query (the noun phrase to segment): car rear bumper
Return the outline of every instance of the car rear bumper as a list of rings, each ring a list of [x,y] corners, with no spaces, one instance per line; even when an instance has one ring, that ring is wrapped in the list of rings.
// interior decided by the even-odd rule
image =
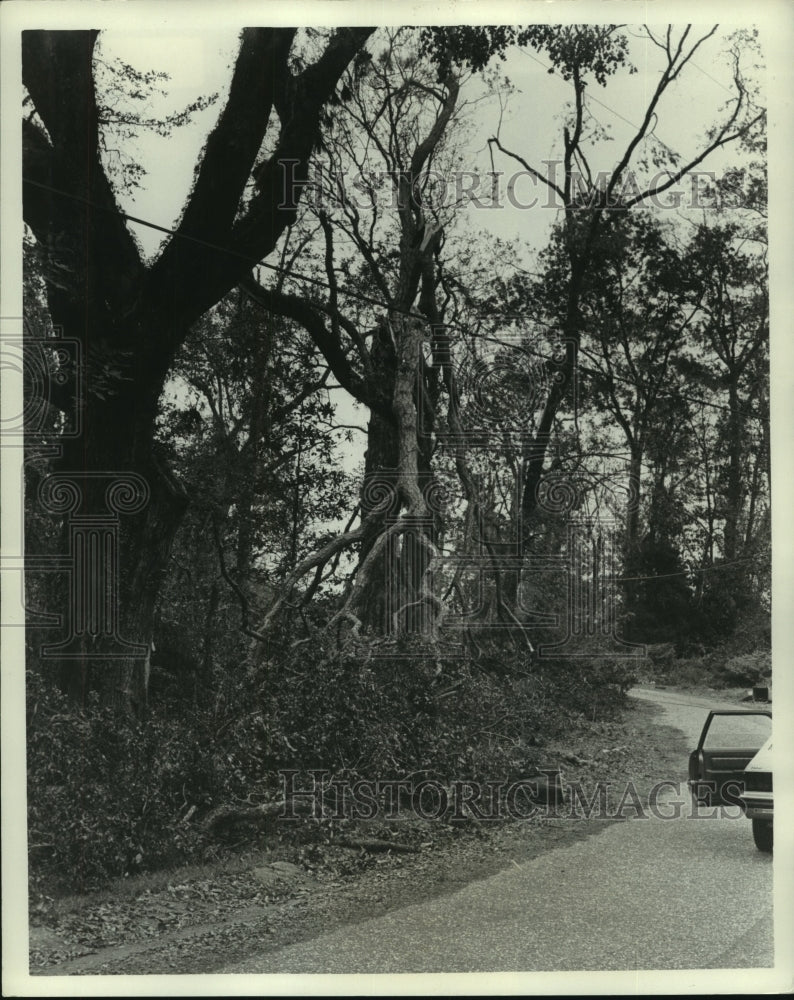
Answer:
[[[772,793],[757,792],[745,792],[739,796],[745,808],[745,815],[751,819],[765,819],[772,820],[773,816],[773,797]]]

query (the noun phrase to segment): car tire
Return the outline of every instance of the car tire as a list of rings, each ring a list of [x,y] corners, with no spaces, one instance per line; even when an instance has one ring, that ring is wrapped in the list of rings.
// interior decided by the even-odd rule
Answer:
[[[771,821],[762,819],[753,819],[752,823],[753,839],[758,850],[767,853],[772,853],[773,849],[773,826]]]

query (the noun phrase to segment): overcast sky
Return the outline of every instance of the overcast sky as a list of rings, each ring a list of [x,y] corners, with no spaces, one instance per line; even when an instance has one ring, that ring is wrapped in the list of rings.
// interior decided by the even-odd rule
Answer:
[[[138,142],[139,159],[149,173],[136,195],[120,199],[125,210],[166,227],[176,222],[192,182],[194,165],[225,98],[238,45],[238,27],[138,34],[111,30],[101,35],[101,57],[109,61],[122,60],[142,71],[154,69],[169,73],[165,97],[150,106],[154,118],[181,109],[201,95],[219,92],[219,101],[166,139],[145,133]],[[511,99],[501,127],[501,141],[535,165],[560,157],[562,114],[573,93],[571,84],[548,72],[548,58],[531,49],[513,50],[500,68],[518,90]],[[732,28],[721,29],[699,49],[694,61],[664,96],[654,135],[685,158],[692,157],[731,94],[731,67],[724,51]],[[638,72],[632,75],[623,69],[602,88],[593,82],[590,87],[590,111],[612,138],[593,146],[591,164],[594,170],[610,170],[641,120],[662,68],[662,54],[638,28],[628,28],[631,36],[630,57]],[[501,236],[526,241],[537,247],[543,243],[556,214],[538,189],[533,191],[526,176],[517,183],[514,199],[524,204],[539,196],[539,203],[530,209],[513,208],[505,196],[503,209],[468,211],[467,225],[484,227]],[[491,169],[486,140],[496,132],[499,107],[493,102],[478,107],[467,154],[467,168],[484,174]],[[146,254],[154,253],[163,237],[154,230],[133,226]],[[738,154],[730,149],[709,159],[701,168],[719,171]],[[502,155],[494,165],[509,175],[517,166]],[[481,85],[476,79],[460,97],[474,96]],[[708,29],[694,27],[691,37]],[[749,51],[746,60],[748,72],[753,58]]]

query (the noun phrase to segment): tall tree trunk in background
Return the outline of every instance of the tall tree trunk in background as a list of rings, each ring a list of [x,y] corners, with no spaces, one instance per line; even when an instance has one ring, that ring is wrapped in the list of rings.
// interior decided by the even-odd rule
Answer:
[[[639,581],[633,578],[638,575],[639,563],[638,556],[639,543],[640,505],[642,478],[642,450],[635,438],[630,444],[629,479],[629,504],[626,516],[626,531],[623,563],[626,571],[623,591],[627,615],[631,616],[636,607],[639,590]]]
[[[736,560],[740,554],[740,521],[744,498],[743,433],[744,429],[736,373],[729,369],[728,405],[729,411],[727,424],[728,452],[728,461],[727,480],[724,498],[724,558],[729,562]]]
[[[220,588],[216,579],[211,585],[204,626],[204,634],[202,644],[202,659],[201,682],[209,689],[211,685],[214,666],[214,632],[217,626],[216,618],[220,602]]]
[[[253,550],[253,505],[258,489],[262,445],[267,433],[268,414],[270,409],[268,369],[273,345],[272,317],[267,316],[263,325],[263,336],[256,342],[252,359],[251,414],[248,449],[248,474],[243,476],[236,505],[238,514],[238,534],[236,558],[236,570],[238,586],[247,589]]]

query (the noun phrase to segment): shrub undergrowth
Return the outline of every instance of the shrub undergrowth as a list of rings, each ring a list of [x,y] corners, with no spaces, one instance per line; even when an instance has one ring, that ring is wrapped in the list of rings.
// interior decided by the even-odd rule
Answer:
[[[495,674],[490,664],[419,657],[329,655],[318,645],[304,644],[272,660],[262,675],[227,683],[223,700],[214,692],[175,713],[173,704],[154,704],[143,721],[122,717],[92,696],[78,709],[35,671],[28,673],[28,814],[32,887],[48,891],[90,891],[111,877],[206,859],[214,847],[200,820],[215,808],[230,803],[271,801],[281,795],[281,770],[324,770],[331,776],[392,780],[419,774],[439,780],[516,780],[543,766],[543,740],[563,732],[572,720],[611,714],[622,700],[614,673],[588,665],[545,664],[542,673],[519,666]]]

